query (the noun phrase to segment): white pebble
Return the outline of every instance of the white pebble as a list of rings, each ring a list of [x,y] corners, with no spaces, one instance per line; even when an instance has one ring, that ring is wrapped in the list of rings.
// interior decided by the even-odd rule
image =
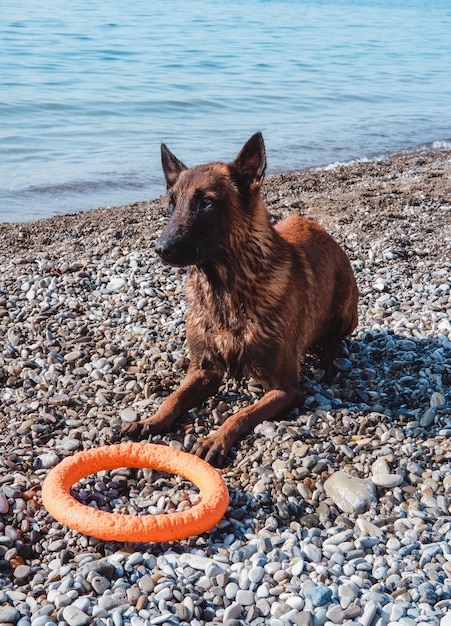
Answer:
[[[133,408],[129,407],[127,407],[122,410],[121,411],[119,415],[120,415],[121,420],[127,423],[132,423],[137,421],[138,420],[138,416],[136,412]]]
[[[430,400],[430,404],[431,408],[439,408],[445,405],[446,403],[445,397],[439,392],[434,392],[431,396]]]
[[[248,575],[249,581],[254,584],[259,583],[262,579],[264,575],[264,568],[260,566],[254,566],[249,570]]]
[[[89,616],[76,606],[66,606],[63,610],[63,617],[66,622],[71,626],[83,626],[89,623],[91,620]]]
[[[328,478],[324,484],[324,488],[327,494],[341,510],[347,513],[361,513],[367,510],[372,502],[376,500],[376,495],[374,487],[370,481],[349,475],[342,471],[337,471]]]
[[[126,279],[122,277],[112,277],[106,286],[106,290],[110,293],[119,291],[123,289],[127,283]]]
[[[8,513],[9,509],[9,504],[8,500],[3,492],[4,491],[0,491],[0,514],[4,514]]]

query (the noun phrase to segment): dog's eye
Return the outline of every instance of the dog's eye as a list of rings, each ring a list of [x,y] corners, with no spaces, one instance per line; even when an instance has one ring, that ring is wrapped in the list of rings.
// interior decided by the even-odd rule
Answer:
[[[169,205],[168,203],[169,212],[172,213],[174,212],[176,204],[175,202],[175,198],[172,196],[170,196],[169,199]]]
[[[204,210],[208,210],[212,208],[213,204],[213,202],[211,198],[207,196],[204,196],[200,198],[199,203],[199,209]]]

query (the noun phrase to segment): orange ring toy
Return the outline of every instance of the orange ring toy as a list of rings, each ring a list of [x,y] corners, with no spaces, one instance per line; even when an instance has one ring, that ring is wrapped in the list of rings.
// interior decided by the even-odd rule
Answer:
[[[42,493],[43,503],[51,515],[60,522],[82,533],[105,540],[140,542],[159,542],[176,540],[199,534],[208,530],[216,524],[223,516],[229,503],[229,495],[224,480],[212,466],[199,457],[167,446],[147,443],[128,442],[83,451],[65,459],[50,471],[43,482]],[[85,476],[104,470],[114,469],[119,467],[150,468],[177,474],[189,480],[199,487],[202,497],[199,503],[183,511],[166,514],[137,516],[133,515],[108,513],[83,504],[70,495],[71,486]]]

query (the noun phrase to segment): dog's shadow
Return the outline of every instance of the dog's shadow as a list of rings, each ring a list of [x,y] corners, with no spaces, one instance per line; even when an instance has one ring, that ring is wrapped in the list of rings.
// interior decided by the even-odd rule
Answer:
[[[335,360],[332,374],[324,371],[321,352],[313,350],[307,354],[304,360],[300,383],[301,403],[290,415],[284,415],[281,419],[323,410],[333,412],[342,410],[360,415],[375,412],[385,416],[394,423],[421,421],[427,411],[432,408],[436,419],[430,422],[443,427],[451,420],[450,409],[451,401],[449,389],[451,385],[451,342],[443,335],[431,338],[418,338],[411,336],[403,336],[390,331],[363,331],[358,337],[344,341],[341,352]],[[241,381],[240,392],[234,391],[233,383],[227,382],[213,402],[224,401],[232,408],[235,401],[250,403],[264,393],[251,381]]]
[[[278,421],[285,420],[295,426],[306,422],[309,415],[324,411],[334,414],[345,411],[349,417],[345,431],[351,436],[361,432],[367,416],[375,412],[388,423],[403,425],[417,421],[428,429],[447,427],[451,420],[451,401],[449,389],[451,385],[451,342],[443,335],[431,338],[419,338],[401,335],[389,330],[362,331],[357,337],[344,341],[341,354],[335,360],[332,374],[324,372],[321,352],[313,351],[305,356],[300,382],[301,402],[290,413],[279,417]],[[185,414],[168,436],[186,447],[186,434],[192,433],[191,439],[207,435],[218,428],[231,414],[256,401],[263,395],[263,390],[252,380],[225,380],[219,391],[200,406]],[[230,467],[235,464],[236,450],[255,438],[255,433],[250,433],[229,456]],[[177,375],[171,383],[174,390],[179,385]]]
[[[348,340],[344,345],[345,357],[336,361],[339,366],[343,364],[344,371],[338,370],[334,380],[329,388],[333,390],[336,397],[333,408],[341,407],[362,412],[374,410],[391,417],[395,423],[398,419],[402,422],[419,420],[429,408],[437,409],[438,413],[449,405],[448,393],[451,380],[451,342],[444,336],[429,338],[417,338],[413,336],[403,336],[390,331],[377,331],[362,332],[356,339]]]
[[[252,464],[259,464],[259,475],[275,474],[270,467],[274,459],[266,458],[264,449],[258,460],[252,454],[247,465],[241,449],[254,450],[260,448],[266,436],[272,437],[279,442],[280,448],[276,457],[287,460],[287,470],[301,462],[293,454],[293,448],[303,445],[310,450],[307,455],[315,456],[318,444],[327,451],[324,467],[312,467],[312,475],[321,481],[326,479],[330,472],[342,469],[352,461],[339,451],[340,446],[366,447],[371,456],[375,439],[379,440],[381,433],[394,429],[418,442],[418,450],[423,440],[446,433],[451,426],[451,342],[444,336],[421,338],[400,335],[390,331],[378,330],[364,333],[344,343],[342,354],[337,359],[338,369],[330,381],[325,378],[318,355],[306,355],[301,386],[304,394],[302,404],[276,424],[259,427],[234,451],[241,471],[252,471]],[[264,524],[268,515],[274,515],[282,526],[292,520],[318,524],[317,507],[308,505],[302,496],[284,497],[284,480],[276,475],[268,486],[268,490],[258,494],[250,493],[236,483],[232,493],[233,511],[243,507],[254,512],[256,524]],[[424,461],[419,456],[417,460],[420,464]],[[235,459],[230,462],[232,468]]]

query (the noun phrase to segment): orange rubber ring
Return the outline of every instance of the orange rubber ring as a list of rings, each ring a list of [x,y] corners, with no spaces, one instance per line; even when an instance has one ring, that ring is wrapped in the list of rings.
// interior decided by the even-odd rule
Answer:
[[[105,446],[80,452],[71,457],[67,457],[49,472],[44,481],[42,491],[43,502],[48,511],[56,520],[84,534],[105,540],[136,542],[163,542],[177,540],[202,533],[213,527],[223,516],[229,503],[229,494],[223,478],[210,464],[197,456],[167,446],[147,443],[126,442],[121,444]],[[181,475],[199,487],[202,497],[199,503],[183,511],[166,514],[137,516],[133,515],[108,513],[83,504],[70,495],[71,486],[85,476],[104,470],[114,469],[120,467],[149,468]]]

